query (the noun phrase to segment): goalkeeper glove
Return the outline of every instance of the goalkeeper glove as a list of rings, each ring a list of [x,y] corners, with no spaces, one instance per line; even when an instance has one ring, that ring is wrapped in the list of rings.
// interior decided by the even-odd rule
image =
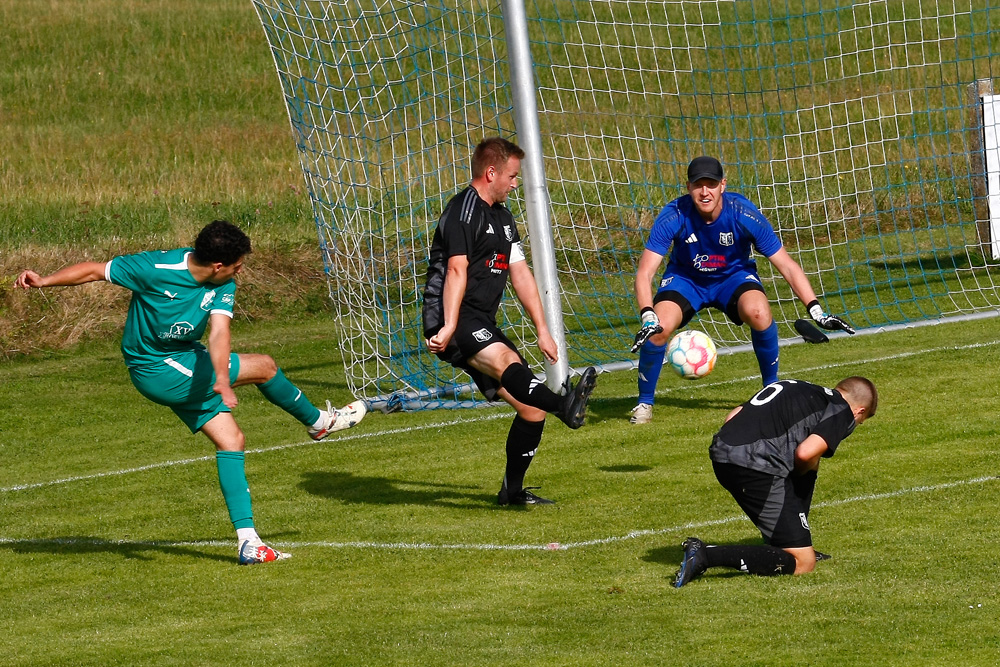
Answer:
[[[822,328],[828,330],[842,330],[852,335],[855,334],[855,329],[840,318],[834,315],[827,314],[817,300],[815,300],[807,305],[807,310],[814,321]]]
[[[641,310],[640,317],[643,324],[635,336],[631,351],[633,353],[637,352],[650,337],[663,331],[657,316],[651,307],[646,307]]]

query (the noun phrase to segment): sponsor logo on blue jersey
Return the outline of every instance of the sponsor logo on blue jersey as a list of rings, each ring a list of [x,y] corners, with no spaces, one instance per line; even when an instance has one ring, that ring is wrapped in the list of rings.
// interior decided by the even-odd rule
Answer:
[[[694,267],[703,272],[713,272],[721,268],[725,268],[727,264],[725,256],[719,255],[703,254],[705,255],[697,255],[693,258],[692,263]]]

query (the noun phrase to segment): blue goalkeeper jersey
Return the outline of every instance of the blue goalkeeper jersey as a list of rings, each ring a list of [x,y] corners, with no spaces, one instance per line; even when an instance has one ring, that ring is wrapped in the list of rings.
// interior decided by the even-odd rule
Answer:
[[[193,251],[190,247],[172,250],[144,252],[116,257],[106,264],[105,277],[109,282],[129,289],[133,292],[125,325],[121,347],[126,364],[130,369],[151,364],[162,364],[164,360],[179,352],[203,347],[199,341],[206,329],[211,315],[219,313],[232,318],[235,300],[235,283],[232,279],[221,285],[196,282],[187,267],[188,257]]]
[[[645,249],[669,258],[664,274],[680,274],[699,284],[711,284],[725,279],[741,271],[756,273],[756,264],[751,257],[752,248],[767,258],[781,249],[782,244],[769,222],[751,201],[741,194],[724,192],[722,210],[717,220],[707,224],[697,210],[690,195],[684,195],[666,205],[654,221]]]

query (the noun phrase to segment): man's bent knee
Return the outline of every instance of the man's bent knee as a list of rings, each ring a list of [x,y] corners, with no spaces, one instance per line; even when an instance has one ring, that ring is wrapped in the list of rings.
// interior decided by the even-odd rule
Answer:
[[[784,550],[795,558],[796,564],[794,574],[796,575],[805,574],[811,572],[815,569],[816,561],[816,554],[814,548],[810,546],[809,547],[793,548],[785,548]]]
[[[741,320],[755,330],[762,331],[770,326],[773,320],[769,303],[763,293],[755,291],[745,293],[740,299],[737,308]]]
[[[498,380],[511,365],[523,363],[518,353],[503,343],[495,343],[470,357],[467,361],[473,368]]]
[[[515,402],[515,408],[518,416],[524,420],[530,422],[540,422],[545,420],[547,413],[544,411],[534,407]]]
[[[666,345],[674,331],[665,328],[660,334],[654,334],[648,339],[651,344],[658,347],[661,346]]]
[[[239,354],[240,366],[238,379],[234,386],[249,384],[262,384],[267,382],[274,378],[278,371],[278,367],[275,360],[271,356],[264,354]]]

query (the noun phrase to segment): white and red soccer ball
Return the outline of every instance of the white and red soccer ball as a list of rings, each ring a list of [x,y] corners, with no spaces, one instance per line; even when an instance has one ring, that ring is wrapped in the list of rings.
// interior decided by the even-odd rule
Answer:
[[[716,347],[712,339],[702,332],[695,330],[684,330],[673,336],[669,342],[666,352],[667,363],[677,374],[686,379],[697,379],[703,377],[711,372],[715,365],[717,357]]]

